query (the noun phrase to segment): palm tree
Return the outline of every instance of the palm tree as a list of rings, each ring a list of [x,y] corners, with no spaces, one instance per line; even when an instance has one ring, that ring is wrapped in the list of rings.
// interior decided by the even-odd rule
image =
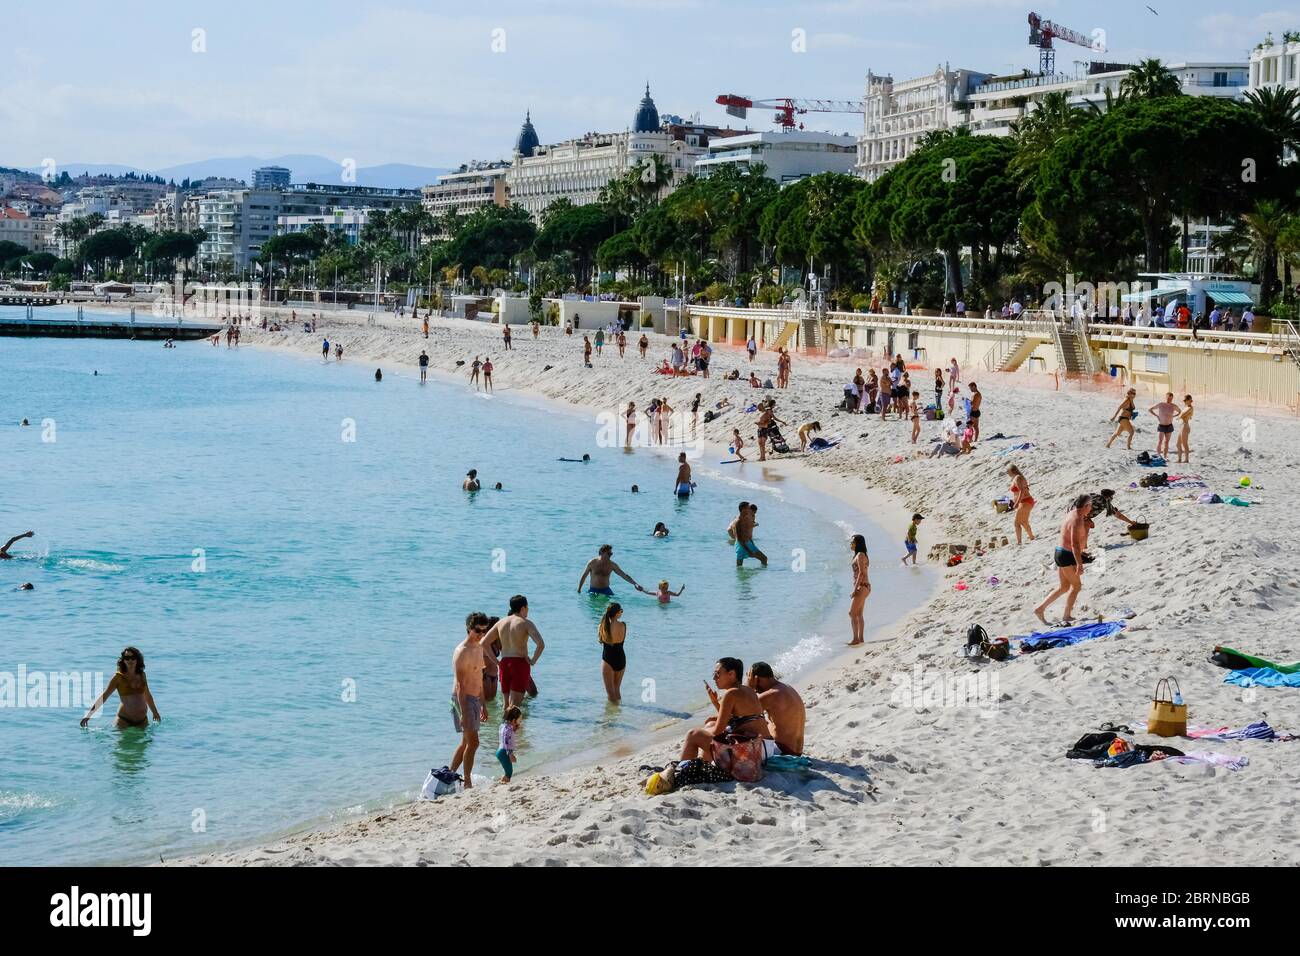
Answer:
[[[1259,89],[1248,91],[1245,95],[1249,107],[1256,115],[1262,124],[1279,143],[1279,158],[1285,149],[1297,149],[1300,145],[1300,92],[1296,88],[1264,87]]]
[[[1147,99],[1182,94],[1181,82],[1159,59],[1149,58],[1139,62],[1120,83],[1120,100]]]

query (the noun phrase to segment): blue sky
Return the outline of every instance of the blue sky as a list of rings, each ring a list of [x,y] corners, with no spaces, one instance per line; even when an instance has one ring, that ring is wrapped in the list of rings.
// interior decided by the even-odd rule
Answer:
[[[736,91],[753,97],[859,98],[867,69],[904,78],[928,73],[941,62],[995,73],[1036,66],[1036,51],[1026,45],[1029,9],[1083,32],[1105,29],[1110,59],[1242,60],[1268,30],[1300,29],[1300,1],[1152,0],[1153,14],[1141,0],[817,0],[805,3],[764,0],[495,0],[491,3],[391,2],[364,0],[170,2],[67,0],[57,5],[9,3],[0,37],[0,165],[35,166],[48,156],[58,163],[118,162],[149,168],[219,156],[315,153],[368,166],[394,161],[439,167],[508,155],[527,107],[544,142],[628,126],[647,79],[661,111],[725,122],[716,94]],[[856,116],[823,114],[806,118],[809,128],[858,131]],[[1068,69],[1088,51],[1060,45],[1057,67]],[[749,117],[753,128],[769,128],[767,111]],[[792,50],[796,29],[806,37],[806,53]],[[194,52],[194,30],[202,30],[206,52]]]

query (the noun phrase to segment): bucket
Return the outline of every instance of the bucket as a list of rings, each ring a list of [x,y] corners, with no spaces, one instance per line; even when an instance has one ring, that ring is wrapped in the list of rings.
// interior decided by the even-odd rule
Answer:
[[[1149,525],[1145,523],[1135,523],[1129,526],[1128,533],[1135,541],[1140,541],[1144,540],[1148,537],[1149,529]]]
[[[1011,503],[1007,501],[999,499],[994,499],[993,504],[996,513],[1001,514],[1009,512],[1011,509]]]

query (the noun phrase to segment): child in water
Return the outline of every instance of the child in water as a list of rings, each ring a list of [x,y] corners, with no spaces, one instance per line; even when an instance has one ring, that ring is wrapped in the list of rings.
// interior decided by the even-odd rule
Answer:
[[[664,604],[670,603],[671,598],[680,596],[684,591],[685,585],[676,592],[670,591],[668,580],[661,580],[658,585],[658,590],[656,595],[659,603]]]
[[[496,756],[504,771],[504,775],[499,782],[508,784],[511,780],[513,773],[513,764],[516,760],[515,751],[515,738],[518,731],[522,715],[521,709],[517,706],[511,706],[504,712],[499,731],[499,748],[496,752]]]

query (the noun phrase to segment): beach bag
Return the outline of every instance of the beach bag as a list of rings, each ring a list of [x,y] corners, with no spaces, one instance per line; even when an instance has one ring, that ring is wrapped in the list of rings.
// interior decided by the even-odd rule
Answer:
[[[762,739],[757,737],[746,737],[733,734],[724,734],[713,739],[713,762],[720,769],[729,774],[733,780],[752,783],[761,780],[763,775],[764,749]]]
[[[438,796],[459,791],[463,779],[460,774],[452,771],[444,765],[441,769],[430,770],[421,788],[420,796],[424,799],[434,799]]]
[[[1185,703],[1174,704],[1174,694],[1181,698],[1181,692],[1176,678],[1170,677],[1158,681],[1148,714],[1147,732],[1162,737],[1185,736],[1187,729],[1187,707]]]
[[[970,626],[967,631],[965,652],[968,656],[974,654],[983,653],[984,648],[988,646],[990,640],[988,634],[981,625],[976,624]]]

